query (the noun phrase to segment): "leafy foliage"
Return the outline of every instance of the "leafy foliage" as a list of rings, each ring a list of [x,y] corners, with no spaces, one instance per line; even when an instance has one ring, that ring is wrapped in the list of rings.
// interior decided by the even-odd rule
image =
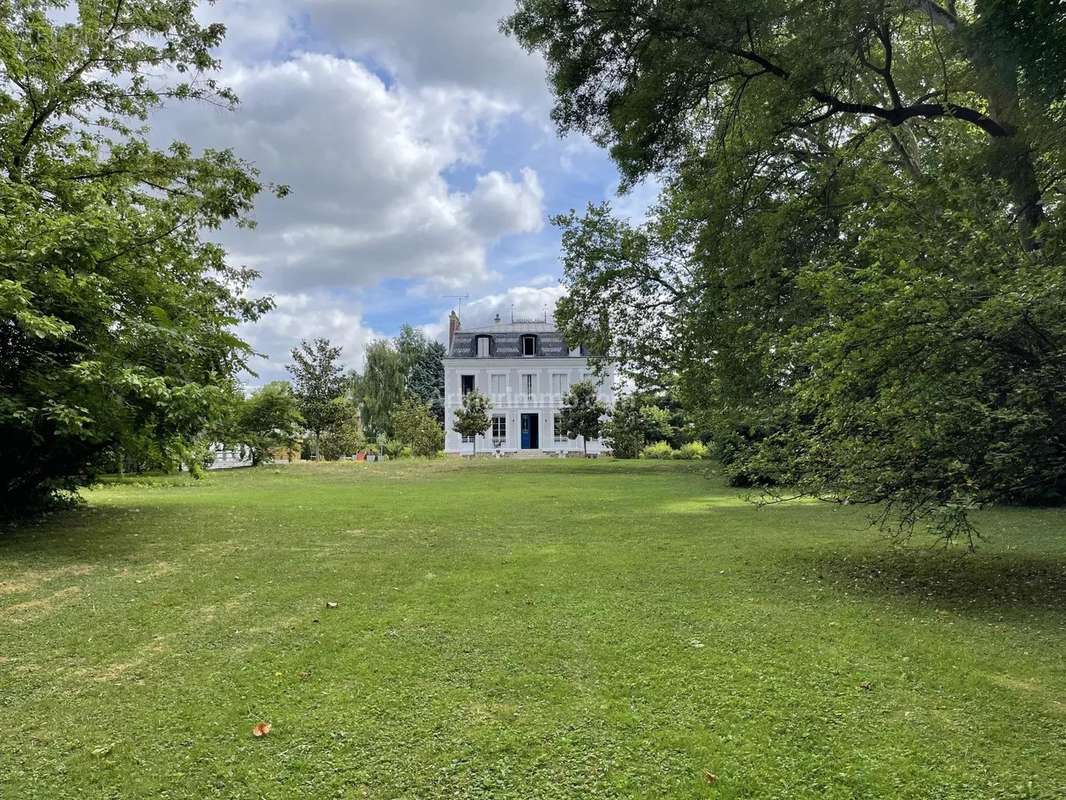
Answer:
[[[153,146],[145,120],[168,101],[207,101],[231,107],[236,98],[209,75],[220,66],[211,53],[225,35],[221,25],[200,25],[190,3],[149,0],[80,0],[64,18],[55,13],[65,1],[0,2],[0,512],[17,512],[84,484],[105,464],[114,464],[126,444],[164,459],[176,456],[225,408],[234,376],[245,368],[250,348],[232,332],[234,324],[256,320],[272,303],[246,294],[255,272],[228,264],[221,247],[200,240],[200,231],[229,223],[250,227],[253,201],[262,188],[255,169],[226,150],[196,154],[179,141],[162,150]]]
[[[681,460],[703,460],[709,457],[709,450],[707,446],[700,441],[686,442],[674,452],[674,457]]]
[[[649,403],[645,397],[633,394],[622,398],[615,403],[602,427],[605,441],[612,450],[614,456],[620,458],[637,458],[646,443],[668,439],[674,431],[669,412]]]
[[[321,438],[321,456],[328,461],[334,461],[354,455],[366,446],[366,439],[361,422],[358,407],[348,398],[343,396],[334,399],[331,403],[331,412],[329,418],[329,426],[323,430]]]
[[[395,341],[396,350],[400,353],[405,378],[404,385],[406,393],[418,399],[429,408],[442,430],[444,418],[444,372],[443,359],[447,353],[443,344],[426,336],[424,332],[416,329],[409,325],[404,325]]]
[[[236,442],[250,449],[253,466],[272,459],[272,449],[284,447],[293,450],[303,430],[304,421],[299,411],[297,401],[289,384],[284,381],[275,381],[262,387],[240,402],[236,416],[234,436]]]
[[[476,456],[476,437],[485,433],[491,423],[489,415],[492,405],[486,396],[475,390],[464,395],[461,407],[454,412],[453,430],[465,437],[474,437],[474,453]]]
[[[598,399],[596,386],[592,382],[582,381],[572,385],[563,399],[563,403],[558,416],[566,435],[571,438],[582,437],[583,450],[587,456],[587,439],[599,437],[602,425],[602,419],[607,413],[607,405]]]
[[[645,446],[640,453],[640,457],[646,459],[668,460],[674,458],[675,452],[668,442],[661,441]]]
[[[295,394],[301,415],[315,439],[315,458],[319,458],[322,433],[342,421],[347,407],[336,402],[342,398],[349,385],[339,361],[343,349],[331,345],[327,339],[317,338],[310,342],[304,341],[290,352],[293,362],[286,367],[293,377]]]
[[[383,339],[372,342],[365,349],[365,372],[355,380],[355,391],[367,430],[372,435],[384,434],[391,437],[393,433],[392,414],[405,397],[405,386],[406,378],[404,357],[391,341]]]
[[[429,406],[417,398],[408,397],[393,414],[393,426],[397,439],[410,448],[412,455],[423,457],[436,457],[444,447],[444,431],[430,411]]]
[[[616,358],[639,386],[665,386],[676,378],[678,397],[715,440],[737,483],[794,485],[801,494],[876,505],[880,519],[906,533],[924,519],[944,536],[971,535],[966,510],[995,502],[1061,502],[1066,495],[1066,310],[1064,242],[1065,106],[1044,80],[1059,88],[1066,70],[1066,15],[1054,4],[853,3],[818,6],[786,0],[758,4],[629,1],[608,6],[581,1],[523,0],[505,27],[546,56],[557,98],[555,115],[562,129],[584,129],[609,148],[630,181],[659,172],[665,188],[648,222],[635,226],[615,219],[606,205],[560,217],[569,294],[556,311],[568,339],[585,341]]]

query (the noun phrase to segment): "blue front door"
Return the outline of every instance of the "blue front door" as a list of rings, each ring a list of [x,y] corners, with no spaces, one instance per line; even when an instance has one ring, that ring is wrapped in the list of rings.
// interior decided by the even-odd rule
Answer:
[[[534,449],[539,446],[538,425],[538,418],[536,414],[521,414],[521,449]]]

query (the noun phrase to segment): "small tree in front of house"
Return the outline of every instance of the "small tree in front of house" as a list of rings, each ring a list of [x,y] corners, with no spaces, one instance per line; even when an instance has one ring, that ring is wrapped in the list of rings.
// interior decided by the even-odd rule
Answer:
[[[474,455],[476,455],[476,439],[478,435],[484,434],[491,424],[489,413],[492,406],[487,397],[474,389],[464,396],[461,408],[457,409],[454,416],[453,430],[464,437],[473,437]]]
[[[564,399],[564,404],[559,414],[559,418],[566,435],[571,438],[582,437],[584,455],[587,457],[587,442],[589,438],[595,438],[599,436],[602,424],[601,419],[607,412],[607,406],[598,399],[595,385],[590,382],[579,382],[572,386]]]

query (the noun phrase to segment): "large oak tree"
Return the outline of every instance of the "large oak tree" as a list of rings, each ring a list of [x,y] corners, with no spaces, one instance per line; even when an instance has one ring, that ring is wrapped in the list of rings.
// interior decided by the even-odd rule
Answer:
[[[560,218],[569,291],[557,313],[568,335],[612,354],[644,385],[674,383],[715,434],[737,481],[790,483],[806,494],[875,505],[906,530],[925,519],[946,535],[971,532],[965,510],[989,502],[1060,502],[1066,495],[1066,310],[1063,226],[1066,161],[1066,11],[1059,3],[989,0],[943,5],[909,0],[808,3],[791,0],[523,0],[503,27],[546,56],[560,129],[584,131],[609,149],[629,184],[655,174],[665,189],[647,224],[631,226],[602,206]]]

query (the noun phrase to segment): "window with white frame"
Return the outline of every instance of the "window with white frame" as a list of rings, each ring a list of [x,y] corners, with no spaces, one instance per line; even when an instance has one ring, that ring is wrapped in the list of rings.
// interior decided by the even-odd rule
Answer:
[[[569,389],[569,375],[565,373],[557,373],[551,375],[552,387],[552,394],[557,397],[565,395]]]
[[[493,395],[505,395],[507,390],[506,385],[506,380],[507,376],[504,374],[495,374],[490,376],[490,390]]]
[[[536,355],[536,351],[537,337],[534,335],[525,335],[521,337],[521,349],[522,355],[527,357]]]
[[[563,444],[569,442],[570,440],[566,433],[563,425],[561,416],[557,415],[554,418],[554,442],[557,444]]]
[[[536,390],[536,378],[535,374],[523,374],[521,377],[521,381],[522,393],[525,395],[527,399],[532,400]]]
[[[469,435],[462,435],[461,439],[462,443],[467,444],[473,444],[476,437]]]
[[[501,443],[506,440],[507,432],[507,421],[505,415],[494,415],[492,418],[492,438],[495,444]]]
[[[477,356],[480,358],[490,357],[491,339],[487,336],[480,336],[476,338],[477,350]]]

